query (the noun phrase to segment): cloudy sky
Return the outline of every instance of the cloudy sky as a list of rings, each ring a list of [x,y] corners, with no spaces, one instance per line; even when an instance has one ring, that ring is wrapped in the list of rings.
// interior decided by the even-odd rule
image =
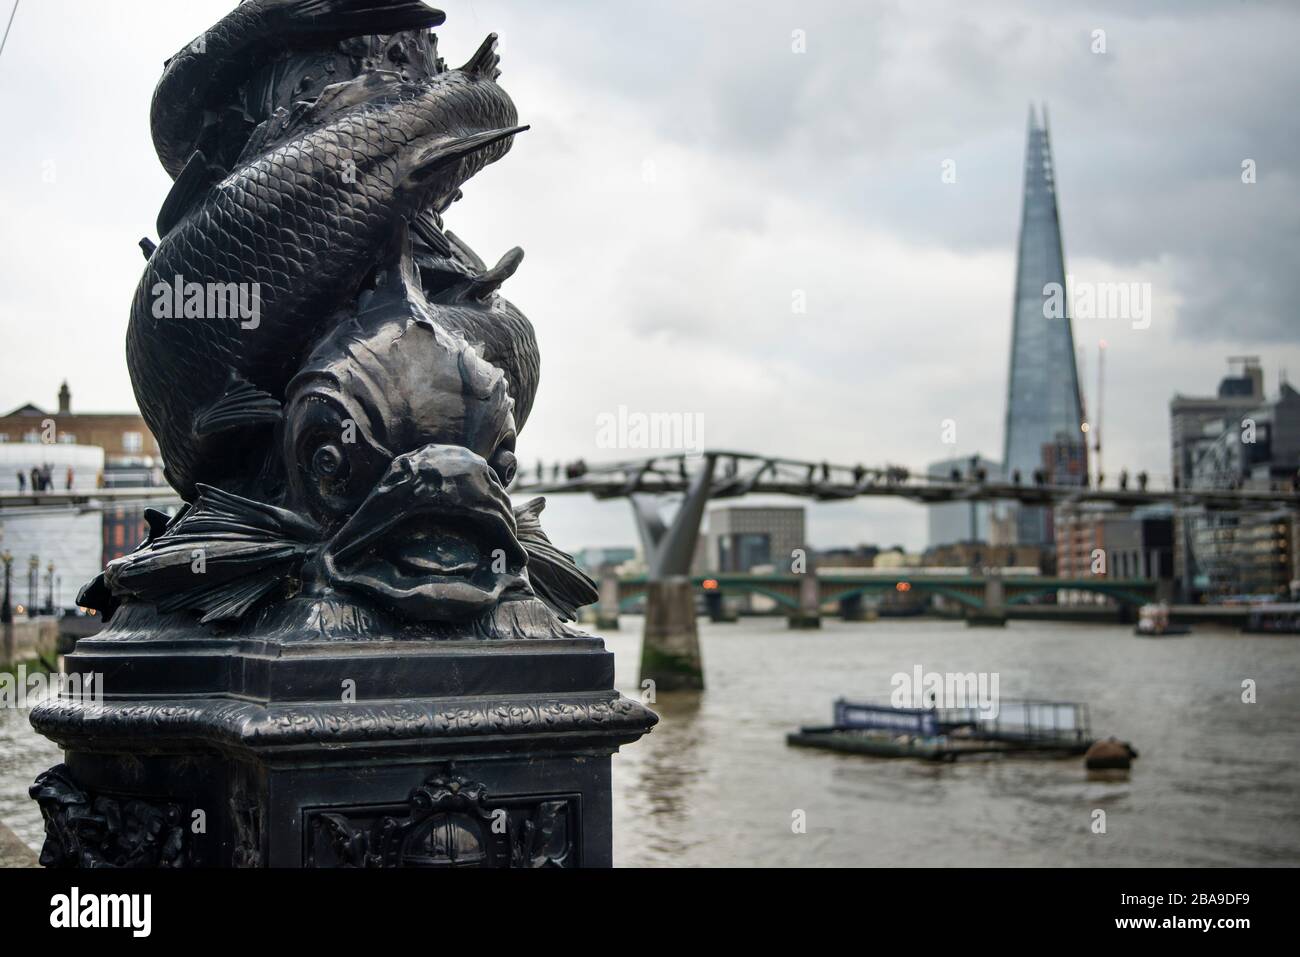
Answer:
[[[520,445],[521,460],[625,457],[597,447],[597,415],[617,410],[700,413],[706,445],[841,462],[902,463],[916,468],[954,453],[1000,457],[1026,116],[1029,101],[1049,103],[1067,266],[1077,282],[1149,282],[1154,303],[1149,329],[1118,319],[1076,320],[1089,406],[1094,404],[1097,340],[1108,340],[1104,430],[1107,467],[1168,473],[1168,401],[1172,394],[1213,392],[1231,354],[1260,355],[1271,395],[1283,371],[1300,380],[1300,207],[1298,114],[1300,10],[1286,3],[1110,3],[622,2],[448,1],[439,46],[451,64],[466,60],[489,30],[500,34],[504,85],[531,127],[505,159],[473,180],[447,222],[488,260],[519,244],[528,258],[504,290],[534,321],[544,357],[541,393]],[[117,410],[134,404],[122,351],[130,298],[143,266],[136,240],[149,234],[169,182],[150,145],[147,105],[165,58],[232,8],[226,0],[22,0],[0,63],[0,106],[6,142],[0,158],[0,405],[50,404],[65,377],[81,410]],[[925,512],[905,502],[814,506],[812,544],[924,544]],[[553,501],[547,524],[565,546],[631,543],[635,536],[626,504]],[[941,443],[942,420],[957,421],[957,446]],[[1245,159],[1253,160],[1258,182],[1241,182]]]

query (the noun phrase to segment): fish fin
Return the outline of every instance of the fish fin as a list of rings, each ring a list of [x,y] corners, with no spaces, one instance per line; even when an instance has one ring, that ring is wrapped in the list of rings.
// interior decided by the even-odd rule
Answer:
[[[115,596],[130,596],[153,603],[164,613],[186,610],[200,612],[202,622],[239,618],[258,600],[287,581],[306,547],[283,543],[277,546],[217,541],[163,546],[139,555],[117,560],[130,564],[106,573]],[[201,555],[205,573],[200,574],[194,569]]]
[[[416,235],[435,255],[443,257],[450,257],[452,249],[451,245],[447,237],[436,223],[432,214],[427,212],[414,218],[411,222],[411,229]]]
[[[445,13],[416,0],[291,0],[285,7],[282,14],[288,17],[287,26],[292,32],[340,37],[398,33],[410,30],[437,27],[445,21]]]
[[[421,287],[426,298],[431,303],[446,303],[459,301],[455,292],[461,290],[472,280],[473,276],[462,263],[450,257],[437,257],[429,255],[418,255],[416,259],[421,282]]]
[[[120,599],[114,596],[106,581],[106,573],[102,572],[81,588],[76,598],[78,606],[99,612],[102,622],[108,622],[120,605]]]
[[[464,198],[463,189],[457,188],[454,192],[445,198],[438,207],[436,211],[440,213],[446,212],[452,204],[458,202]]]
[[[490,33],[467,63],[459,71],[476,79],[483,79],[496,80],[501,74],[499,67],[500,58],[496,51],[498,37],[496,33]]]
[[[455,253],[460,259],[481,273],[487,270],[486,264],[472,249],[468,244],[452,231],[446,229],[445,234]]]
[[[400,178],[404,186],[417,185],[430,174],[447,165],[458,162],[474,153],[530,128],[526,125],[486,131],[462,137],[441,139],[419,151]]]
[[[106,579],[106,572],[102,572],[81,588],[76,599],[79,606],[93,609],[101,613],[101,621],[108,622],[121,602],[115,597]],[[164,534],[169,525],[182,519],[190,510],[191,506],[185,503],[174,517],[156,509],[147,507],[142,511],[147,525],[146,538],[133,549],[132,554],[145,550]]]
[[[266,119],[257,124],[250,134],[236,161],[236,165],[243,165],[262,152],[264,144],[269,140],[271,119]]]
[[[281,402],[268,393],[255,387],[237,375],[232,375],[230,384],[224,394],[195,417],[193,428],[194,436],[201,437],[232,429],[276,424],[280,421],[282,412]]]
[[[400,85],[401,77],[399,73],[383,70],[375,70],[349,80],[331,84],[323,89],[312,105],[312,117],[316,118],[361,104]]]
[[[199,499],[184,516],[186,534],[200,532],[206,535],[218,535],[259,541],[266,540],[273,541],[290,540],[302,542],[312,541],[319,536],[319,530],[314,524],[291,511],[243,497],[202,483],[196,483]],[[171,532],[180,533],[181,522],[177,521]]]
[[[196,150],[191,156],[180,175],[176,179],[162,206],[158,216],[157,227],[160,236],[166,236],[197,202],[214,181],[213,173],[203,153]]]
[[[214,589],[212,594],[202,596],[196,605],[197,610],[203,611],[200,622],[204,624],[219,620],[238,620],[258,601],[281,583],[279,578],[254,579],[237,586],[232,585],[219,589]]]
[[[571,555],[555,547],[541,528],[539,516],[545,505],[545,498],[539,497],[514,509],[518,540],[528,554],[527,570],[529,581],[536,595],[563,621],[576,619],[577,609],[598,601],[599,595],[595,582],[578,568]]]
[[[285,510],[200,484],[198,501],[147,546],[111,563],[101,578],[82,591],[89,600],[104,601],[106,593],[115,606],[122,597],[129,596],[155,603],[161,612],[192,610],[200,613],[202,622],[238,619],[258,601],[290,578],[302,558],[311,550],[319,531],[310,523]],[[201,560],[202,574],[194,567]]]
[[[148,237],[142,237],[139,241],[139,246],[143,253],[146,260],[150,259],[158,246]]]
[[[496,265],[490,269],[482,268],[472,272],[469,265],[458,259],[447,257],[435,260],[421,261],[426,295],[440,303],[458,303],[485,304],[507,279],[515,273],[524,256],[522,249],[515,247],[502,256]]]
[[[172,472],[168,465],[163,465],[163,477],[165,482],[180,494],[184,503],[188,504],[193,500],[194,493],[192,484],[188,485],[184,484],[177,475]]]
[[[472,280],[469,293],[474,299],[484,300],[497,291],[502,284],[515,273],[524,257],[522,248],[514,247],[505,253],[492,269],[484,271]]]
[[[163,534],[173,517],[158,509],[146,507],[142,512],[148,528],[148,535],[146,539],[146,544]]]
[[[268,118],[258,123],[250,133],[234,165],[244,165],[256,157],[269,150],[272,144],[283,141],[288,126],[290,111],[282,106],[269,108]],[[271,96],[269,93],[265,95],[269,104]]]

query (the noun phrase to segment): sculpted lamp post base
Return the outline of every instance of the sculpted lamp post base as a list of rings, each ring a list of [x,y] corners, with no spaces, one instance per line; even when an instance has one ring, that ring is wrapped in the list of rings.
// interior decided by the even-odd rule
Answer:
[[[63,697],[40,707],[32,718],[37,729],[67,749],[65,764],[41,775],[31,790],[48,822],[41,864],[56,867],[291,867],[608,866],[611,862],[610,755],[651,728],[655,715],[612,690],[612,656],[598,639],[322,642],[277,640],[163,641],[111,634],[82,640],[66,665],[70,673],[96,672],[115,694],[100,705]]]
[[[66,658],[68,673],[93,676],[103,699],[62,693],[32,711],[32,725],[66,749],[66,762],[40,776],[30,790],[46,818],[46,866],[519,867],[611,864],[610,755],[654,725],[655,715],[614,691],[612,655],[568,622],[597,598],[596,586],[541,530],[542,500],[514,505],[515,448],[539,387],[540,357],[531,322],[498,291],[524,258],[513,248],[491,267],[444,223],[470,177],[505,155],[523,126],[502,86],[493,35],[459,68],[448,68],[431,31],[445,16],[417,0],[245,0],[169,60],[151,104],[153,144],[174,184],[158,216],[159,241],[141,240],[147,264],[131,307],[125,351],[135,393],[184,507],[173,516],[147,510],[148,539],[82,589],[77,603],[101,611],[109,626]]]

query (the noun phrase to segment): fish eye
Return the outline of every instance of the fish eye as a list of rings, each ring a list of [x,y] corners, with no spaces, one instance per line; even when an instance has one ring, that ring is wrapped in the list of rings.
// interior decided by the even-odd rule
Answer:
[[[510,449],[502,447],[498,449],[489,463],[503,486],[508,487],[515,476],[517,468],[517,462],[516,457]]]
[[[344,461],[342,451],[335,443],[326,443],[319,446],[312,455],[311,462],[311,468],[316,475],[323,478],[332,479],[338,477]]]

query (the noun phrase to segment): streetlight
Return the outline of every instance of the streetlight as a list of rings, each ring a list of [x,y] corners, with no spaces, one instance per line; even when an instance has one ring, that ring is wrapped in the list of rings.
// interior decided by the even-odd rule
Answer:
[[[0,556],[0,562],[3,562],[4,570],[4,580],[3,601],[0,605],[0,624],[13,624],[13,612],[11,602],[11,571],[13,556],[7,549]]]
[[[34,617],[36,612],[38,597],[38,580],[40,564],[39,557],[34,554],[29,558],[28,567],[28,600],[26,604],[28,617]]]

